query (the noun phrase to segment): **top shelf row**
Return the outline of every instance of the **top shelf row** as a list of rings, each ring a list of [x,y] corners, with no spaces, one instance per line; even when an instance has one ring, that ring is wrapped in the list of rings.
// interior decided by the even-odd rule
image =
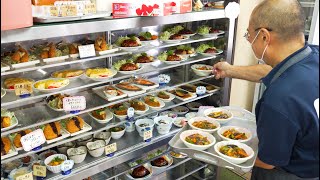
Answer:
[[[225,14],[223,9],[217,9],[211,10],[197,12],[193,12],[184,14],[176,14],[168,16],[150,17],[136,17],[120,19],[100,18],[100,19],[60,23],[54,23],[42,25],[35,25],[31,27],[27,28],[18,29],[5,31],[1,31],[1,44],[33,40],[75,35],[119,30],[135,28],[161,25],[170,24],[181,23],[195,21],[199,21],[215,19],[219,19],[226,18]]]

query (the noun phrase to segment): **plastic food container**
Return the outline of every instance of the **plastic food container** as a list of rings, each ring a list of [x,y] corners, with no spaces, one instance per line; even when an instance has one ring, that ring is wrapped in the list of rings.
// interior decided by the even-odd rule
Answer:
[[[6,30],[16,29],[20,28],[29,27],[33,25],[32,10],[31,0],[1,0],[1,31]]]

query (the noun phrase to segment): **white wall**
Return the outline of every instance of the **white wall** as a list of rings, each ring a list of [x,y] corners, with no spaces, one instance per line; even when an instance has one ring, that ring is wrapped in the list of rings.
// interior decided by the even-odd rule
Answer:
[[[240,0],[240,14],[238,18],[237,31],[235,47],[234,60],[234,65],[243,66],[256,64],[257,62],[254,57],[249,43],[243,36],[245,33],[248,26],[250,16],[253,9],[261,0]],[[230,104],[234,106],[239,106],[251,111],[253,99],[255,88],[255,83],[250,82],[241,80],[233,79],[231,87]]]

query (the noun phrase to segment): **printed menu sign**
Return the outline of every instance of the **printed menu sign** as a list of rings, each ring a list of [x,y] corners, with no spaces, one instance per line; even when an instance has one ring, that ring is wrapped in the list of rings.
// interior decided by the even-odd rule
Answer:
[[[112,144],[106,146],[105,149],[105,154],[107,155],[115,152],[116,150],[117,152],[117,144],[116,143],[112,143]]]
[[[42,177],[46,177],[46,170],[47,170],[45,166],[37,165],[33,165],[33,175],[35,176]]]
[[[84,110],[86,107],[86,100],[84,96],[76,96],[72,97],[67,97],[63,98],[63,109],[66,111],[73,111]]]
[[[15,93],[18,96],[26,94],[30,94],[33,93],[32,83],[30,82],[26,83],[22,83],[16,84],[14,85]]]
[[[25,151],[29,151],[37,147],[38,147],[46,142],[46,140],[42,130],[40,129],[38,129],[34,131],[21,137],[21,141],[20,139],[23,148]]]
[[[61,5],[60,9],[61,15],[62,17],[71,16],[77,16],[77,6],[75,5]]]

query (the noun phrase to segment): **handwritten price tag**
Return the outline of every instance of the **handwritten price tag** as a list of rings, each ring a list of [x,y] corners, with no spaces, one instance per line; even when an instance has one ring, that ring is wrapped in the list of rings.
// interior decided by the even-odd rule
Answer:
[[[199,95],[204,95],[206,92],[206,87],[202,86],[198,86],[196,89],[196,94]]]
[[[95,3],[88,3],[90,4],[86,4],[85,7],[84,14],[95,14],[96,12],[96,7]]]
[[[46,170],[47,170],[45,166],[37,165],[33,165],[33,175],[35,176],[42,177],[46,177]]]
[[[45,143],[46,141],[46,139],[44,135],[42,130],[40,129],[38,129],[26,135],[22,136],[20,141],[21,141],[22,146],[25,151],[29,151]]]
[[[135,112],[134,108],[130,107],[131,108],[128,108],[127,112],[127,116],[130,118],[134,116],[134,110]]]
[[[75,5],[71,5],[72,4],[68,5],[61,5],[60,9],[61,13],[62,18],[63,17],[70,16],[76,16],[77,14],[77,6]]]
[[[72,169],[74,164],[74,161],[72,160],[65,160],[61,165],[61,170],[63,171],[67,171]]]
[[[51,6],[49,10],[50,14],[50,16],[58,16],[59,15],[58,10],[59,9],[55,6]]]
[[[112,143],[112,144],[106,146],[105,149],[105,154],[107,155],[113,153],[117,151],[117,144],[116,143]]]
[[[30,82],[26,83],[22,83],[16,84],[14,85],[15,93],[18,96],[26,94],[32,94],[33,92],[32,83]]]
[[[89,45],[78,46],[78,47],[80,58],[84,58],[96,56],[96,54],[95,49],[93,44],[89,44]]]
[[[33,176],[31,171],[30,173],[25,174],[17,177],[16,180],[33,180]]]
[[[152,138],[153,137],[152,130],[147,130],[149,131],[145,131],[144,134],[144,141]]]
[[[72,97],[67,97],[63,98],[63,109],[66,111],[73,111],[84,110],[86,107],[86,100],[84,96],[76,96]]]

